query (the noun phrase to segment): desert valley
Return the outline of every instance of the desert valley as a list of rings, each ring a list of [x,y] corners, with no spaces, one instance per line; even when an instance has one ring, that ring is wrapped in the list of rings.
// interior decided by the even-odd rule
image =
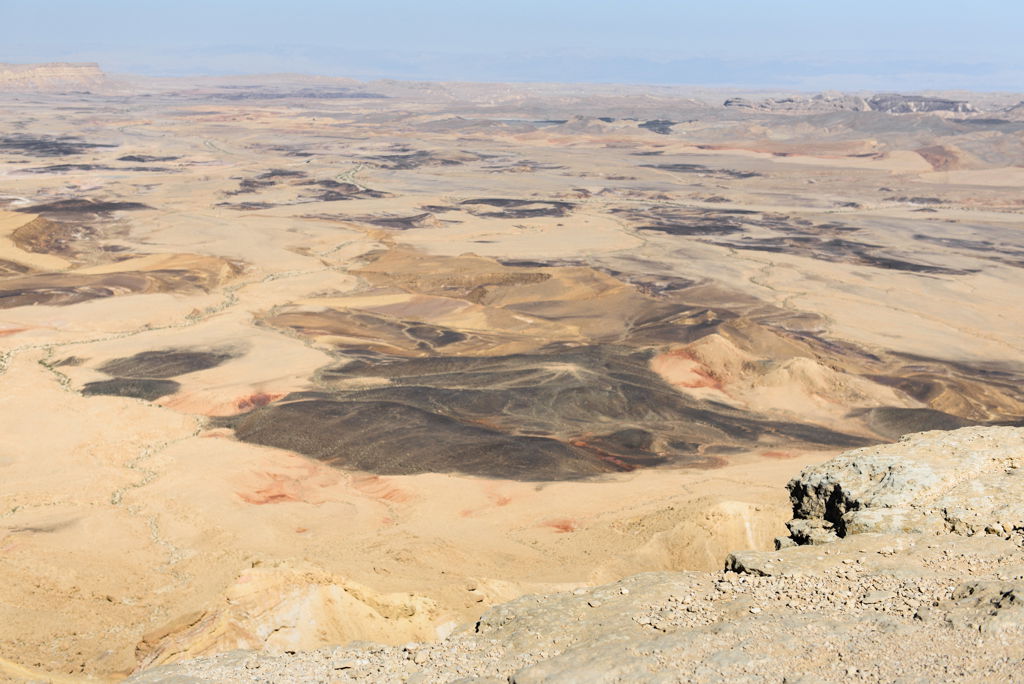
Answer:
[[[171,79],[111,77],[91,65],[0,66],[0,680],[115,681],[152,667],[235,650],[298,651],[354,642],[431,643],[476,622],[487,609],[527,594],[577,590],[651,571],[718,571],[732,550],[770,550],[794,513],[784,485],[800,472],[851,449],[889,444],[912,432],[993,426],[1010,434],[1024,419],[1024,95],[731,92],[670,87],[374,82],[294,76]]]

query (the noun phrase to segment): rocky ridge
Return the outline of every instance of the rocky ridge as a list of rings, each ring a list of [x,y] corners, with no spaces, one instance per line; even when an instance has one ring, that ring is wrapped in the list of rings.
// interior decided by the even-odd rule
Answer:
[[[107,78],[97,63],[58,63],[22,64],[0,63],[0,90],[40,90],[83,89],[103,85]]]
[[[1022,101],[1006,109],[1002,114],[1009,120],[1021,121],[1024,120],[1024,101]]]
[[[311,652],[260,653],[236,651],[144,671],[127,680],[136,684],[220,682],[449,682],[476,683],[737,681],[741,682],[898,681],[1012,681],[1024,670],[1024,428],[972,427],[949,432],[930,432],[907,436],[895,444],[859,449],[805,470],[789,484],[794,516],[776,551],[746,551],[729,554],[722,572],[649,573],[598,587],[542,596],[526,596],[490,609],[479,620],[437,643],[409,643],[399,648],[358,642]]]
[[[863,97],[858,95],[820,93],[810,97],[795,97],[772,98],[754,101],[741,97],[729,98],[722,105],[726,107],[771,112],[807,113],[814,112],[848,111],[865,112],[872,111],[893,114],[928,113],[957,114],[972,114],[979,113],[979,109],[969,102],[944,98],[918,95],[888,94],[879,94],[869,97]]]

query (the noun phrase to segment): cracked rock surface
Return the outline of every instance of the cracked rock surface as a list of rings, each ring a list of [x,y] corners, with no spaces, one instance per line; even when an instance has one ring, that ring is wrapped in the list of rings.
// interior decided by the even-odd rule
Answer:
[[[791,538],[778,540],[780,545],[823,542],[856,533],[950,532],[962,535],[991,534],[1016,541],[1020,546],[1024,523],[1024,431],[994,428],[985,430],[961,430],[949,433],[938,431],[907,436],[900,443],[901,458],[894,459],[892,446],[868,447],[851,451],[820,465],[806,469],[788,485],[795,518],[789,524]]]

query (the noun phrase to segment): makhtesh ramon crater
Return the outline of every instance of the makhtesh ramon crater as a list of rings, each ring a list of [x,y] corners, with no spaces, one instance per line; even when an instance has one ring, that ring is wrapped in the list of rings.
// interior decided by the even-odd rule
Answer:
[[[819,8],[798,1],[733,19],[747,42],[785,20],[792,31],[786,50],[824,50],[820,22],[832,22],[837,51],[869,17],[880,42],[903,30],[905,58],[828,62],[753,56],[697,21],[670,26],[571,1],[500,8],[392,3],[407,19],[353,3],[197,3],[83,7],[52,1],[12,4],[12,44],[1,48],[0,149],[0,682],[203,684],[217,682],[548,684],[719,682],[1024,682],[1024,72],[1020,42],[1002,42],[1022,10],[985,1],[959,26],[942,2],[923,23],[961,38],[942,62],[910,27],[906,8]],[[669,18],[721,16],[726,9],[643,0]],[[696,42],[673,57],[644,57],[676,33]],[[560,20],[572,13],[565,45],[549,44]],[[573,58],[572,41],[592,41],[595,52]],[[613,35],[640,56],[627,58],[605,39]],[[162,23],[161,39],[130,30]],[[465,40],[439,48],[456,28]]]

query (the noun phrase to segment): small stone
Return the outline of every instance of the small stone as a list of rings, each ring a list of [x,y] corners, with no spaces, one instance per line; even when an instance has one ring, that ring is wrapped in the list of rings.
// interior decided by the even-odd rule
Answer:
[[[600,606],[603,604],[599,601],[594,599],[592,599],[588,601],[588,605],[595,608]]]
[[[358,663],[355,659],[349,658],[342,658],[344,659],[339,659],[332,662],[332,669],[336,670],[340,670],[351,669],[355,668]]]
[[[861,603],[867,605],[882,603],[896,598],[896,593],[889,591],[873,591],[875,592],[870,592],[861,598]]]
[[[629,594],[629,589],[625,587],[621,587],[620,590],[620,594],[625,595]]]
[[[429,655],[426,651],[420,650],[416,651],[412,658],[414,664],[419,665],[426,663],[429,658]]]
[[[752,614],[757,614],[761,612],[761,608],[756,606],[752,606],[751,608],[750,606],[749,612]]]

